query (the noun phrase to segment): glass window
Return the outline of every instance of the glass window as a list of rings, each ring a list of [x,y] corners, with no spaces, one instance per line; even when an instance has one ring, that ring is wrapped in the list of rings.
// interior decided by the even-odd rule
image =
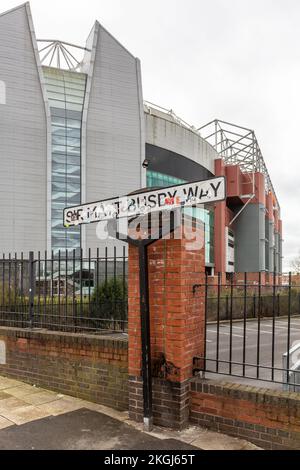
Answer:
[[[64,138],[67,134],[67,130],[65,126],[58,126],[54,125],[56,126],[52,126],[52,136],[64,136]]]
[[[81,108],[83,104],[83,100],[82,96],[78,96],[71,94],[66,94],[65,97],[66,102],[69,103],[76,103],[81,105]],[[69,106],[68,107],[69,109]]]
[[[83,105],[83,104],[74,103],[68,102],[68,105],[67,106],[69,110],[80,111],[82,111]]]
[[[63,117],[58,116],[54,115],[52,115],[51,122],[52,120],[52,125],[58,126],[62,126],[65,127],[66,123],[66,119]]]
[[[196,217],[204,223],[205,237],[205,257],[206,263],[214,264],[214,213],[212,209],[211,211],[201,208],[187,208],[183,210],[188,215]],[[148,170],[147,173],[147,186],[150,187],[169,186],[178,184],[182,184],[186,182],[185,180],[168,175]]]
[[[63,220],[63,209],[53,209],[52,207],[51,216],[52,220],[55,219]]]
[[[49,67],[43,67],[51,110],[52,132],[52,246],[55,251],[69,247],[78,250],[80,246],[80,228],[66,230],[62,225],[64,207],[80,204],[81,198],[81,131],[82,111],[85,95],[86,75],[70,71],[65,71]]]
[[[63,88],[61,91],[57,92],[48,92],[48,96],[51,101],[51,105],[54,100],[62,101],[65,101],[65,96]]]
[[[76,147],[80,147],[81,145],[81,139],[76,137],[69,137],[69,136],[68,134],[67,141],[67,145],[69,146]]]
[[[76,96],[81,98],[81,103],[83,102],[85,94],[85,85],[84,87],[80,86],[72,86],[67,83],[64,89],[66,95]]]
[[[80,147],[68,146],[67,145],[66,150],[68,154],[69,157],[69,155],[72,156],[76,156],[76,155],[80,156],[81,152],[81,151]]]
[[[66,137],[67,136],[63,135],[52,134],[52,144],[57,145],[66,145]]]
[[[57,174],[64,175],[66,174],[66,165],[63,163],[52,163],[52,175],[53,173]]]
[[[65,191],[67,192],[79,194],[80,192],[80,184],[71,183],[67,184],[66,182],[60,183],[62,182],[53,182],[52,185],[52,191]]]
[[[66,109],[58,108],[52,106],[50,107],[51,113],[51,118],[55,117],[59,117],[65,119],[66,119],[67,115],[67,113]],[[51,102],[50,104],[52,104]]]
[[[76,129],[78,128],[66,128],[68,137],[71,137],[80,139],[81,137],[81,130],[80,128]]]
[[[64,210],[64,208],[69,206],[66,202],[65,200],[61,201],[57,200],[53,200],[53,197],[52,199],[52,209],[55,210],[59,210],[60,212]]]
[[[66,124],[68,128],[76,128],[81,129],[81,121],[80,121],[76,119],[74,119],[68,118],[67,120],[67,124]]]
[[[66,147],[67,146],[63,145],[52,144],[52,153],[61,153],[65,154],[67,151]]]
[[[58,108],[65,109],[66,106],[65,101],[64,99],[59,100],[57,99],[55,100],[51,100],[50,106],[54,106],[52,107]]]

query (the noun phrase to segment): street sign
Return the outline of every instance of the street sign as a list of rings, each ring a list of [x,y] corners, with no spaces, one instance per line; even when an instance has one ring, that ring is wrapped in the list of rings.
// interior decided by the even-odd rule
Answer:
[[[178,208],[191,207],[226,200],[226,190],[225,177],[216,177],[204,181],[192,182],[158,189],[150,191],[141,191],[125,196],[100,201],[64,209],[64,226],[68,227],[96,222],[114,220],[124,217],[131,219],[135,217],[168,210],[171,211]],[[139,253],[139,272],[140,300],[141,328],[142,352],[142,366],[144,409],[144,424],[147,431],[151,430],[153,417],[152,404],[152,381],[151,358],[150,323],[148,261],[147,247],[155,242],[155,237],[134,240],[128,233],[124,239],[127,243],[138,247]],[[176,228],[165,227],[166,233],[160,228],[157,237],[162,238]],[[121,234],[115,233],[116,239]]]
[[[225,178],[224,176],[201,181],[172,186],[150,191],[142,191],[131,195],[123,196],[72,207],[64,209],[64,226],[67,227],[98,222],[125,217],[130,218],[151,213],[156,211],[171,210],[178,208],[190,207],[224,200],[226,197]]]

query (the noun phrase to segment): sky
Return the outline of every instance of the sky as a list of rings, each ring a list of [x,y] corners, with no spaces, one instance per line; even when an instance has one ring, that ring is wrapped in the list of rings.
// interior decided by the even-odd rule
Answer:
[[[37,38],[43,39],[58,39],[84,46],[89,31],[96,19],[136,56],[140,58],[142,65],[144,99],[173,110],[186,121],[198,127],[216,118],[235,123],[255,130],[267,166],[280,203],[283,222],[284,254],[284,269],[289,270],[292,260],[300,254],[300,220],[299,216],[300,188],[299,180],[300,160],[298,137],[300,126],[300,0],[30,0]],[[1,0],[0,10],[4,11],[21,4],[20,0]]]

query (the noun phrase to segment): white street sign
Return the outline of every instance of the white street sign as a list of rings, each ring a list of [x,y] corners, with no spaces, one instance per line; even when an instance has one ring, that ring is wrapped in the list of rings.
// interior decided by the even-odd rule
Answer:
[[[218,177],[207,180],[183,184],[134,194],[86,204],[64,209],[64,226],[68,227],[124,217],[130,218],[141,215],[145,215],[156,211],[171,210],[182,207],[190,207],[224,200],[226,197],[226,192],[225,177]]]

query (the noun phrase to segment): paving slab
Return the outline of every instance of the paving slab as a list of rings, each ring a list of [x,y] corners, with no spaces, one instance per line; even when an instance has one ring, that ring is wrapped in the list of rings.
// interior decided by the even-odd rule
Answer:
[[[19,398],[9,396],[5,399],[0,400],[0,415],[3,415],[3,412],[12,411],[19,408],[23,407],[27,405],[23,400]]]
[[[25,406],[21,406],[11,410],[4,410],[0,411],[1,416],[11,421],[15,424],[21,425],[27,423],[31,421],[38,420],[44,417],[52,415],[48,411],[39,409],[37,407],[30,405]]]
[[[14,423],[11,421],[1,416],[0,417],[0,430],[8,427],[13,425]]]
[[[4,377],[1,376],[0,379],[0,390],[5,389],[11,387],[23,385],[22,382],[12,379],[11,379]]]
[[[163,449],[180,448],[185,449],[189,447],[208,450],[252,450],[258,448],[244,440],[231,437],[204,429],[197,426],[190,426],[181,432],[155,426],[150,433],[144,432],[143,425],[130,420],[127,411],[118,411],[105,406],[70,396],[49,391],[0,376],[0,430],[4,430],[0,434],[0,448],[36,448],[79,449],[83,448],[98,449]],[[128,440],[123,438],[124,431],[127,436],[139,436],[136,440],[136,445],[141,447],[132,447]],[[96,428],[100,434],[100,438],[108,429],[110,438],[103,441],[96,436]],[[48,434],[51,442],[42,444],[41,437]],[[58,442],[56,436],[56,426],[62,442]],[[11,436],[11,444],[6,439],[6,435]],[[74,428],[69,438],[70,431],[67,426]],[[165,447],[150,447],[157,444]],[[32,444],[30,439],[32,431]],[[66,426],[66,432],[62,431]]]
[[[0,401],[11,397],[11,395],[3,391],[0,391]]]
[[[42,411],[50,415],[56,416],[62,414],[77,410],[83,407],[79,400],[77,403],[76,399],[72,400],[61,398],[61,399],[46,403],[39,405],[36,406],[37,409]]]
[[[42,390],[41,389],[26,384],[22,385],[10,387],[3,389],[2,388],[2,393],[6,393],[10,395],[19,398],[23,399],[22,398],[33,394],[38,393]]]
[[[43,391],[39,391],[35,393],[32,393],[23,397],[23,401],[29,404],[36,405],[40,405],[52,402],[54,402],[62,399],[55,393],[42,390]]]

